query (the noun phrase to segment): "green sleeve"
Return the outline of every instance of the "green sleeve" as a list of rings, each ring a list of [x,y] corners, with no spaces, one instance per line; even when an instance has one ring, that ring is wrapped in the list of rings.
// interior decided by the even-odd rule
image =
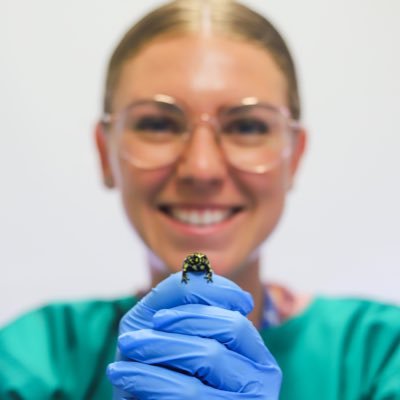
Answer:
[[[368,330],[364,333],[365,341],[364,349],[360,349],[363,353],[363,364],[371,366],[364,368],[368,371],[371,383],[370,390],[367,394],[372,400],[400,400],[400,308],[386,308],[381,306],[376,308],[376,314],[375,319],[372,315],[368,322]]]
[[[0,399],[9,400],[27,399],[31,400],[64,399],[109,399],[111,395],[111,387],[104,375],[107,364],[113,360],[119,320],[126,311],[135,304],[133,297],[114,301],[90,301],[65,304],[53,304],[28,313],[0,331]]]
[[[363,300],[318,298],[303,314],[288,321],[282,325],[262,332],[265,343],[277,360],[283,372],[283,381],[280,400],[306,399],[311,400],[400,400],[400,307]]]

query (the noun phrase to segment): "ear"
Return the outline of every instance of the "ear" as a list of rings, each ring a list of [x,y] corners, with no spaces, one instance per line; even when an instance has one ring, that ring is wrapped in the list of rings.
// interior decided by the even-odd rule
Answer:
[[[299,165],[304,153],[306,147],[307,141],[307,132],[303,127],[299,127],[294,134],[295,136],[293,142],[293,148],[290,160],[290,175],[289,179],[288,190],[289,190],[293,187],[294,181]]]
[[[115,185],[114,178],[112,172],[111,166],[109,161],[109,157],[107,145],[107,133],[105,132],[104,125],[99,121],[96,125],[94,133],[97,149],[102,171],[102,175],[104,184],[107,188],[113,188]]]

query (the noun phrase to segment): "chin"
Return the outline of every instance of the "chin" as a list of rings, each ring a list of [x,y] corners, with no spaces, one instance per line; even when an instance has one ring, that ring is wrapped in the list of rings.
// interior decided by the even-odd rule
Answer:
[[[199,251],[207,255],[210,261],[213,270],[215,274],[223,276],[230,279],[234,279],[238,272],[245,268],[249,265],[251,260],[245,256],[241,256],[233,251],[228,252],[224,251],[200,249]]]

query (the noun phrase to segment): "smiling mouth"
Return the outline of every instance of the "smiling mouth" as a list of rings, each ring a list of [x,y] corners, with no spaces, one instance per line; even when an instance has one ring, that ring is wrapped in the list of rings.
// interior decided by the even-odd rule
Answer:
[[[198,209],[192,208],[188,208],[168,206],[160,206],[159,209],[165,214],[177,221],[186,224],[195,226],[199,226],[203,227],[218,224],[224,222],[243,209],[242,207],[235,207],[219,209],[211,208]]]

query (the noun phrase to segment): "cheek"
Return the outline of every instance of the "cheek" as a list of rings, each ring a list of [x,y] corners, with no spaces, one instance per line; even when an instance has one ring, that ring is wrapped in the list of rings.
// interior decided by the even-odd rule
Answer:
[[[124,162],[121,162],[117,181],[117,185],[120,192],[125,211],[131,224],[143,238],[145,234],[146,228],[151,230],[151,216],[155,209],[156,205],[157,194],[161,192],[163,188],[166,184],[171,172],[165,169],[150,171],[140,170]]]
[[[264,174],[248,174],[244,173],[238,177],[236,184],[238,187],[240,186],[242,192],[246,192],[248,197],[252,199],[256,207],[263,207],[273,202],[278,202],[284,199],[290,184],[290,168],[289,163],[282,163],[282,164],[270,171]]]
[[[284,208],[286,196],[290,179],[289,166],[284,164],[265,174],[259,175],[250,175],[246,177],[246,182],[242,184],[243,190],[247,191],[248,195],[252,202],[252,211],[251,216],[254,232],[258,243],[262,242],[272,233],[282,214]]]

